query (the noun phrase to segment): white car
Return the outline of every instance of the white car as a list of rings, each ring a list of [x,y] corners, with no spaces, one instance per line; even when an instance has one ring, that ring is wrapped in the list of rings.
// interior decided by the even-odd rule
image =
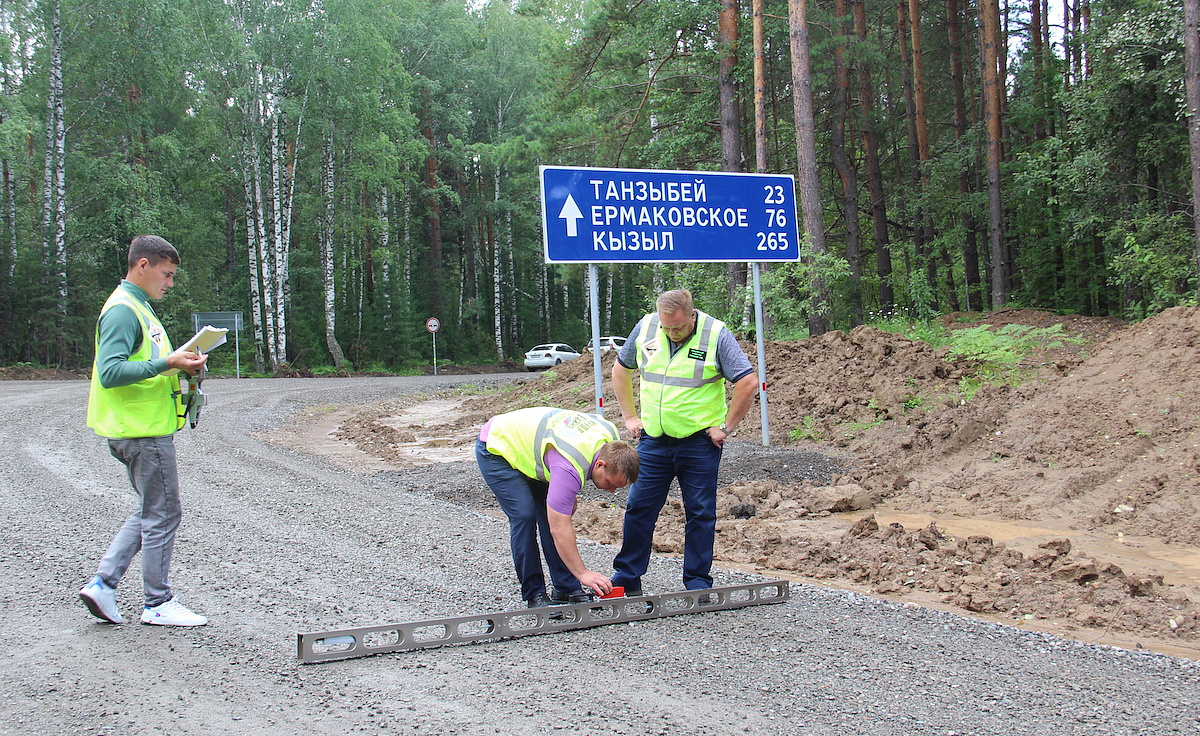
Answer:
[[[537,345],[525,354],[524,366],[530,371],[549,368],[558,365],[563,362],[579,358],[581,354],[565,343],[549,343]]]
[[[625,343],[627,338],[623,336],[602,336],[600,339],[600,351],[602,354],[610,351],[619,351]],[[593,348],[593,342],[589,341],[585,349],[589,351]]]

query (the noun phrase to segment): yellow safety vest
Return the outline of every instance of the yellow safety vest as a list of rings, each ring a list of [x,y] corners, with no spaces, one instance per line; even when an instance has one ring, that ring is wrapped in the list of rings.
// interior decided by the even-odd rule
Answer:
[[[525,476],[543,481],[549,480],[544,458],[547,448],[552,446],[565,457],[577,471],[582,484],[599,449],[605,444],[620,439],[615,425],[599,416],[575,411],[543,407],[533,407],[498,415],[492,419],[488,432],[487,450],[502,457]]]
[[[687,437],[709,427],[719,426],[724,423],[727,409],[724,382],[717,363],[717,341],[725,323],[697,310],[697,324],[692,336],[671,356],[669,337],[660,327],[657,313],[648,314],[642,319],[636,345],[639,372],[641,377],[640,394],[641,417],[644,430],[653,436]]]
[[[87,418],[87,423],[99,436],[111,438],[131,438],[170,436],[184,425],[184,415],[177,372],[173,370],[125,386],[106,388],[100,384],[98,365],[94,359],[92,371]],[[142,332],[142,343],[127,360],[131,362],[139,362],[163,357],[171,353],[172,347],[163,325],[149,308],[119,286],[107,300],[101,312],[101,316],[116,305],[125,305],[131,308],[141,324]],[[99,350],[99,329],[98,324],[95,342],[97,354]]]

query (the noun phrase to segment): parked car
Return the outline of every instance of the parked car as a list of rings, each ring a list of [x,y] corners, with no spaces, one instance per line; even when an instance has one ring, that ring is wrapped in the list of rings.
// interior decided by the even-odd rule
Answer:
[[[548,343],[535,346],[525,354],[524,364],[528,371],[534,371],[540,369],[545,369],[582,356],[570,346],[563,343]]]
[[[602,336],[600,339],[600,351],[602,354],[610,351],[619,351],[625,343],[627,338],[623,336]],[[589,341],[584,349],[590,351],[593,346],[593,342]]]

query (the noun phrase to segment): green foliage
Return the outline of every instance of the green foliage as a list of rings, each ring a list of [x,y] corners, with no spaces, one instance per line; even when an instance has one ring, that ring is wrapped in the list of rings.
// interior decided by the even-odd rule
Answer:
[[[12,42],[1,52],[0,147],[14,198],[0,225],[0,359],[87,365],[95,313],[123,270],[124,249],[134,233],[156,231],[178,246],[185,259],[178,285],[158,307],[172,335],[188,332],[192,311],[242,310],[251,326],[247,187],[260,189],[267,229],[290,225],[287,361],[328,367],[327,321],[350,362],[384,371],[413,370],[433,360],[425,318],[440,317],[439,361],[491,363],[549,339],[581,344],[588,336],[586,267],[543,263],[538,167],[541,163],[717,171],[722,165],[718,80],[717,5],[689,0],[532,0],[472,3],[374,0],[199,3],[65,4],[64,39],[67,127],[66,299],[57,293],[57,271],[41,226],[48,62],[45,21],[29,3],[9,7]],[[1013,35],[1002,195],[1012,275],[1010,302],[1074,313],[1141,317],[1175,304],[1195,303],[1190,204],[1179,0],[1094,4],[1086,42],[1092,69],[1065,77],[1062,58],[1035,60],[1024,41],[1026,5],[1007,10]],[[829,5],[809,5],[814,72],[810,85],[819,109],[832,110],[835,44],[855,71],[870,73],[877,94],[871,120],[864,120],[865,102],[851,106],[846,129],[861,132],[870,121],[887,159],[883,174],[892,272],[876,271],[863,167],[860,171],[861,274],[851,279],[846,211],[830,160],[832,115],[818,115],[817,146],[826,252],[763,268],[764,304],[776,339],[805,338],[814,309],[829,313],[835,328],[852,327],[862,311],[899,310],[873,322],[934,340],[932,318],[963,298],[968,275],[988,288],[981,127],[930,126],[931,160],[917,173],[893,154],[908,145],[908,122],[895,95],[902,83],[892,5],[869,2],[867,38],[840,39]],[[750,294],[729,278],[743,266],[663,263],[600,266],[601,333],[625,335],[661,288],[689,287],[700,307],[742,330]],[[765,7],[768,171],[797,171],[787,3],[769,0]],[[929,120],[954,120],[947,40],[940,20],[925,35]],[[742,40],[736,47],[744,162],[751,160],[749,9],[742,5]],[[289,219],[277,224],[268,194],[278,173],[295,196]],[[332,314],[325,309],[326,273],[319,244],[332,237]],[[972,237],[982,254],[977,274],[968,274],[965,252]],[[919,211],[933,238],[919,248],[911,230]],[[971,51],[966,60],[968,105],[979,86]],[[243,338],[248,362],[260,350],[249,328]],[[256,143],[263,160],[254,166],[242,144]],[[816,305],[816,282],[828,287],[829,303]],[[963,48],[978,48],[972,23]],[[333,178],[324,177],[327,145]]]
[[[945,330],[932,322],[925,320],[915,320],[901,310],[891,310],[883,313],[873,313],[868,316],[867,323],[881,330],[932,344],[939,344],[944,337]]]
[[[1195,305],[1197,288],[1195,232],[1191,229],[1190,218],[1181,213],[1160,214],[1151,213],[1115,226],[1105,234],[1105,244],[1114,255],[1111,262],[1112,281],[1120,285],[1129,298],[1125,308],[1125,316],[1131,319],[1141,319],[1175,305]]]
[[[801,260],[789,263],[773,264],[761,278],[764,303],[768,303],[775,320],[775,330],[771,339],[801,339],[808,336],[808,320],[814,310],[817,294],[811,289],[815,279],[819,278],[831,286],[839,284],[849,277],[849,266],[842,255],[833,252],[813,253],[805,239],[805,245],[801,249]]]
[[[1041,329],[1017,324],[1006,324],[998,330],[986,325],[950,330],[944,333],[944,344],[949,347],[949,357],[960,357],[978,361],[984,364],[1006,367],[1015,365],[1035,351],[1044,348],[1061,347],[1065,341],[1078,339],[1063,335],[1061,323]]]

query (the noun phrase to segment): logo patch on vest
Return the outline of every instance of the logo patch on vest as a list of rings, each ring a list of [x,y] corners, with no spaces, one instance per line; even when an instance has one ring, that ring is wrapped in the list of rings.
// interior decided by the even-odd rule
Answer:
[[[705,360],[707,355],[706,351],[701,350],[697,348],[690,348],[687,354],[688,358],[701,361]]]

